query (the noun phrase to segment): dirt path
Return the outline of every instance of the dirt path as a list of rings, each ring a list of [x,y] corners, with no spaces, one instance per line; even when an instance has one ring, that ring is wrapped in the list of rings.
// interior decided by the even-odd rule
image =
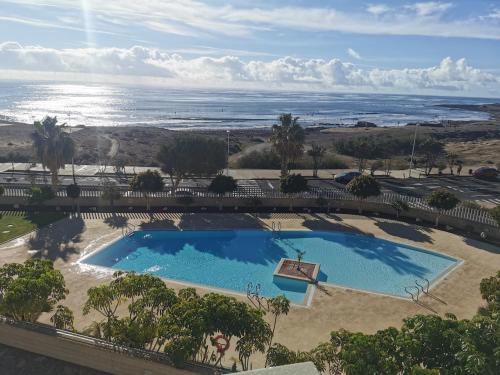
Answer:
[[[119,150],[119,145],[120,145],[118,140],[109,136],[105,135],[103,137],[107,139],[111,142],[111,146],[110,149],[107,154],[110,159],[114,158],[117,154]]]

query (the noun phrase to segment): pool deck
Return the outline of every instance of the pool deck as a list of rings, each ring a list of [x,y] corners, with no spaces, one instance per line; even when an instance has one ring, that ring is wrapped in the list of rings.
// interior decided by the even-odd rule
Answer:
[[[496,273],[500,268],[500,248],[455,234],[427,227],[384,219],[353,215],[293,214],[261,214],[257,216],[248,214],[188,214],[166,213],[150,215],[146,214],[127,214],[127,216],[95,213],[88,213],[79,218],[65,219],[39,231],[0,246],[0,265],[11,262],[22,262],[32,256],[38,256],[54,260],[56,266],[64,275],[69,293],[64,303],[75,312],[75,327],[82,330],[94,320],[101,319],[98,315],[83,316],[81,312],[88,288],[107,282],[111,279],[111,272],[97,272],[77,263],[80,258],[120,237],[124,226],[131,224],[140,229],[152,228],[173,230],[186,229],[270,229],[273,221],[280,222],[283,230],[321,230],[344,231],[364,234],[428,249],[463,260],[463,262],[430,288],[433,297],[425,296],[421,298],[422,305],[418,305],[410,300],[332,286],[320,284],[315,292],[310,307],[293,306],[288,316],[279,319],[274,340],[294,349],[307,350],[329,339],[329,331],[341,329],[370,333],[392,326],[399,327],[405,317],[417,314],[438,314],[442,316],[449,311],[459,318],[469,318],[473,316],[482,302],[479,290],[480,280]],[[177,290],[183,287],[179,284],[167,282],[168,286]],[[49,322],[49,314],[44,314],[39,321]],[[254,361],[254,368],[261,364],[258,359]],[[199,293],[210,290],[199,288]],[[243,300],[247,300],[245,296],[237,296]]]

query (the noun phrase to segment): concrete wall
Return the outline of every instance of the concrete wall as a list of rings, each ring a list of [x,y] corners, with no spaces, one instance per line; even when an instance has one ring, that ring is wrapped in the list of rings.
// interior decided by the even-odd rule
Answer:
[[[88,338],[88,342],[78,341],[69,337],[64,337],[64,332],[54,329],[52,334],[37,332],[29,329],[17,327],[4,322],[0,320],[0,343],[9,346],[93,369],[113,374],[128,375],[153,375],[157,374],[182,375],[208,374],[208,371],[185,370],[175,368],[166,364],[138,358],[122,353],[102,348],[94,344],[92,338]]]

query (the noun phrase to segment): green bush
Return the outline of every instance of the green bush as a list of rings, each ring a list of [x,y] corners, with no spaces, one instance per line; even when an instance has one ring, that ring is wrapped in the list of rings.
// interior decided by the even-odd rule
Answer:
[[[380,185],[374,177],[365,175],[360,176],[355,178],[349,182],[346,186],[346,190],[350,193],[359,198],[363,198],[363,199],[367,198],[371,196],[377,196],[381,194]]]
[[[481,205],[474,201],[463,201],[462,203],[461,201],[461,206],[467,208],[479,210],[483,209],[483,207]]]
[[[300,174],[292,174],[281,180],[280,191],[287,194],[303,192],[308,190],[308,184],[307,179]]]
[[[194,203],[194,198],[190,196],[181,196],[176,198],[177,203],[186,206],[188,206]]]
[[[37,186],[33,186],[29,191],[30,198],[29,199],[30,203],[33,203],[40,204],[47,200],[49,200],[55,197],[55,194],[53,190],[50,186],[43,186],[39,187]]]
[[[491,215],[498,224],[500,225],[500,205],[498,205],[498,206],[490,210],[490,213]]]
[[[71,184],[66,187],[66,191],[67,197],[74,199],[75,199],[79,198],[81,191],[80,187],[76,184]]]
[[[348,164],[342,160],[338,158],[336,154],[332,153],[328,153],[323,157],[319,163],[318,168],[321,169],[344,169],[348,168]],[[313,160],[309,157],[304,157],[294,162],[293,166],[297,169],[313,169]]]
[[[217,175],[211,182],[208,187],[208,191],[221,195],[225,194],[227,192],[234,192],[237,188],[237,181],[233,177],[224,175]]]
[[[237,163],[237,168],[248,169],[280,169],[280,160],[279,156],[276,152],[272,151],[265,150],[263,151],[253,151],[240,157]]]
[[[440,188],[432,192],[427,199],[427,204],[432,207],[439,210],[450,210],[456,207],[461,201],[452,193],[446,189]]]

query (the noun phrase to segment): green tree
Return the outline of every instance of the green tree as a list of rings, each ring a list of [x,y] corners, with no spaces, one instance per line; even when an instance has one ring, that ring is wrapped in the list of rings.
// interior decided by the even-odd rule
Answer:
[[[250,359],[251,355],[257,352],[265,353],[267,345],[270,343],[272,333],[268,323],[263,319],[261,311],[254,309],[249,309],[248,308],[243,320],[244,330],[236,344],[236,348],[243,371],[247,371],[249,368]]]
[[[150,206],[149,194],[159,192],[163,191],[164,187],[164,183],[162,178],[158,171],[148,170],[135,175],[130,183],[130,188],[134,191],[138,191],[142,193],[146,200],[147,209],[149,212]]]
[[[313,354],[308,352],[298,351],[293,351],[281,344],[275,343],[269,348],[267,353],[268,359],[268,365],[272,367],[281,366],[289,364],[299,363],[304,362],[312,362],[315,364],[319,371],[322,371],[321,362],[316,359]]]
[[[290,194],[302,192],[308,190],[308,182],[306,178],[300,174],[291,174],[281,179],[280,188],[281,192],[286,194]]]
[[[417,366],[413,368],[411,372],[411,375],[440,375],[439,371],[434,369],[425,369],[418,366]]]
[[[343,364],[339,357],[339,354],[336,347],[330,342],[320,344],[310,352],[315,360],[316,368],[324,373],[331,375],[342,375],[342,368]]]
[[[393,328],[378,332],[374,335],[366,335],[362,333],[351,333],[343,330],[331,333],[331,342],[338,354],[343,364],[343,369],[347,375],[362,375],[366,374],[381,375],[385,375],[398,374],[402,369],[397,360],[397,349],[396,342],[398,334],[398,330]]]
[[[110,161],[112,162],[115,173],[118,175],[125,173],[125,169],[127,161],[124,157],[120,156],[116,156]]]
[[[271,335],[269,342],[269,345],[271,345],[275,335],[275,331],[278,318],[282,315],[288,315],[290,308],[290,302],[284,295],[280,295],[269,299],[268,302],[269,310],[273,317],[273,321]],[[266,359],[266,366],[267,364],[267,357]]]
[[[366,164],[368,159],[374,159],[381,156],[381,150],[382,148],[380,143],[378,140],[376,141],[372,138],[360,137],[351,138],[337,141],[334,145],[337,151],[342,154],[350,156],[356,158],[359,172],[363,172],[366,168]]]
[[[308,156],[312,157],[313,163],[313,177],[318,177],[318,170],[322,160],[326,152],[326,148],[315,143],[314,142],[311,146],[311,147],[312,148],[307,151]]]
[[[29,191],[29,202],[33,204],[42,204],[46,201],[54,198],[56,195],[54,191],[51,186],[44,186],[46,185],[38,187],[39,186],[32,186]]]
[[[182,180],[191,176],[211,176],[217,174],[225,168],[226,162],[226,146],[224,142],[214,138],[188,134],[183,135],[171,138],[167,143],[162,146],[156,158],[160,163],[163,172],[167,173],[171,179],[172,189],[174,193]]]
[[[424,171],[425,175],[430,175],[433,169],[436,165],[437,160],[443,155],[444,151],[444,144],[432,138],[426,138],[418,144],[418,153],[423,157]]]
[[[440,188],[435,190],[428,196],[426,201],[429,206],[438,210],[438,214],[436,216],[436,226],[440,225],[439,224],[439,218],[442,213],[454,209],[461,201],[451,192],[444,188]]]
[[[114,181],[112,181],[106,180],[102,185],[102,189],[101,198],[105,200],[109,201],[109,203],[112,210],[114,207],[114,202],[120,199],[121,197],[121,193],[117,185]]]
[[[390,203],[390,205],[396,212],[397,218],[399,218],[400,214],[409,210],[410,207],[409,207],[408,203],[400,199],[396,199]]]
[[[51,323],[56,327],[54,328],[74,331],[74,315],[72,311],[67,307],[62,305],[58,305],[54,314],[50,319]]]
[[[48,168],[51,173],[52,186],[58,185],[58,173],[59,169],[64,168],[66,162],[71,160],[75,153],[75,145],[69,134],[64,131],[65,124],[61,125],[57,125],[57,118],[47,116],[41,121],[34,121],[35,130],[31,136],[36,157],[42,164],[43,168]]]
[[[456,153],[452,152],[448,152],[446,155],[446,158],[448,166],[450,170],[450,174],[453,175],[454,173],[454,168],[457,164],[458,160],[458,156]]]
[[[282,179],[286,178],[289,172],[291,162],[301,155],[302,155],[304,146],[305,136],[304,130],[298,123],[299,117],[294,117],[290,114],[282,114],[279,118],[280,125],[273,125],[272,130],[272,134],[270,140],[274,149],[280,155],[281,175]]]
[[[362,200],[372,196],[377,196],[381,194],[380,185],[374,177],[365,175],[361,175],[351,180],[346,186],[346,191],[358,198]],[[359,203],[359,211],[361,214],[363,202],[361,200]]]
[[[372,162],[370,166],[370,175],[373,176],[374,176],[376,171],[379,170],[384,167],[384,162],[383,162],[380,160],[376,160]]]
[[[79,204],[77,203],[81,193],[81,189],[78,184],[74,183],[66,186],[66,195],[73,200],[73,210],[76,202],[77,204],[77,209],[79,212]]]
[[[219,195],[223,195],[228,192],[234,192],[237,188],[237,181],[233,177],[220,174],[213,179],[208,187],[208,191],[215,193]]]
[[[35,322],[41,313],[46,312],[50,312],[55,307],[57,303],[65,298],[68,292],[65,286],[64,278],[60,271],[54,269],[52,261],[37,259],[29,259],[24,264],[12,263],[4,265],[0,269],[0,314],[19,320]]]

